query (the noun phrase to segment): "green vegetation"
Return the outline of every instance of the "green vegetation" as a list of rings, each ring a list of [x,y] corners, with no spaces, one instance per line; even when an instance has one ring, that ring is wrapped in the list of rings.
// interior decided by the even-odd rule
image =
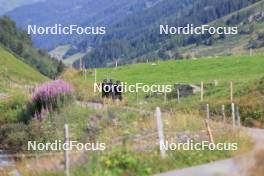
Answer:
[[[25,86],[37,84],[48,80],[49,79],[38,72],[34,69],[24,63],[6,50],[0,47],[0,86],[0,92],[7,98],[0,99],[0,110],[1,114],[0,123],[1,125],[6,123],[17,122],[19,121],[19,116],[22,112],[22,110],[25,105],[27,101],[27,97],[25,91]]]
[[[0,77],[1,83],[10,81],[21,85],[38,83],[41,82],[46,81],[49,79],[48,78],[44,76],[37,71],[31,67],[27,65],[20,60],[9,52],[1,47],[0,48]]]
[[[28,102],[28,93],[26,87],[48,81],[48,78],[44,76],[34,69],[28,65],[24,63],[14,55],[9,52],[0,46],[0,93],[3,97],[0,96],[0,127],[1,139],[0,137],[1,148],[8,148],[15,151],[19,150],[26,147],[25,142],[28,139],[36,137],[38,133],[34,133],[38,130],[37,126],[35,129],[32,125],[27,126],[25,123],[24,125],[22,118],[24,114],[25,109]]]
[[[125,93],[123,102],[102,99],[99,93],[93,93],[93,85],[95,78],[95,70],[78,71],[72,69],[64,70],[63,60],[59,62],[50,58],[45,50],[35,49],[29,36],[23,31],[16,28],[16,24],[7,17],[0,18],[0,149],[10,149],[14,152],[36,155],[54,151],[27,151],[27,141],[46,143],[64,139],[63,128],[65,123],[69,124],[70,140],[85,143],[105,143],[107,147],[105,151],[70,152],[71,160],[71,175],[82,176],[90,175],[99,176],[103,175],[110,176],[120,175],[137,176],[143,176],[201,164],[231,157],[247,152],[251,146],[251,142],[243,132],[231,127],[231,107],[229,87],[229,82],[234,81],[234,102],[239,108],[242,124],[246,126],[259,127],[264,127],[264,110],[262,97],[264,93],[264,75],[263,70],[264,56],[255,52],[261,52],[264,46],[263,17],[258,14],[263,10],[264,1],[256,0],[243,1],[239,0],[196,0],[170,0],[158,1],[154,0],[148,8],[136,1],[136,9],[147,8],[138,13],[132,13],[117,21],[110,29],[106,36],[88,39],[78,39],[78,44],[72,48],[68,46],[60,47],[54,51],[54,55],[62,53],[61,57],[66,56],[72,56],[65,63],[79,67],[78,57],[83,57],[82,53],[88,52],[84,59],[84,66],[90,68],[96,66],[112,66],[116,59],[120,65],[125,63],[148,62],[139,64],[125,65],[115,68],[98,68],[96,74],[97,84],[106,79],[112,79],[133,84],[139,83],[148,84],[173,84],[180,83],[199,85],[204,80],[204,101],[200,102],[200,93],[184,97],[177,101],[177,93],[175,89],[164,98],[163,93]],[[210,104],[210,114],[212,120],[208,121],[215,142],[238,143],[239,151],[186,151],[182,150],[168,151],[165,159],[160,158],[156,118],[154,110],[157,106],[161,107],[164,136],[165,140],[176,142],[186,142],[191,139],[197,142],[210,140],[204,119],[205,115],[205,104]],[[157,24],[184,25],[190,21],[195,25],[207,24],[231,26],[237,25],[240,27],[238,36],[221,36],[205,34],[200,36],[167,36],[157,35]],[[16,169],[23,175],[35,175],[48,176],[63,175],[61,168],[63,162],[62,155],[57,155],[32,158],[22,158],[16,161]],[[38,72],[54,79],[58,74],[63,72],[60,79],[51,83],[43,83],[50,80]],[[226,123],[222,123],[221,105],[225,105],[226,111]],[[118,10],[106,19],[110,21],[124,12]],[[37,84],[43,84],[35,90],[28,91],[25,86]],[[247,52],[250,48],[254,48],[254,56],[238,55]],[[50,4],[43,3],[43,9],[51,8]],[[55,44],[59,41],[55,38],[48,46]],[[231,55],[236,52],[236,56],[215,56],[219,55]],[[126,7],[133,11],[130,3]],[[84,20],[86,16],[81,19],[78,15],[78,20]],[[64,19],[72,17],[72,13]],[[105,103],[99,105],[92,102]],[[59,164],[53,165],[52,160]],[[96,5],[92,4],[86,10]],[[123,4],[117,2],[116,6]],[[204,55],[211,57],[199,57]],[[196,57],[200,59],[190,59]]]
[[[136,14],[132,14],[119,21],[117,24],[112,27],[110,32],[100,40],[98,39],[93,50],[84,57],[85,66],[89,68],[93,67],[114,66],[114,60],[118,60],[120,64],[139,62],[152,61],[158,58],[163,60],[218,55],[227,55],[245,53],[252,45],[252,48],[262,48],[264,44],[256,39],[255,35],[259,32],[258,28],[263,22],[263,18],[261,15],[264,4],[264,1],[253,0],[249,1],[229,0],[220,1],[212,0],[200,0],[193,2],[192,0],[175,2],[175,0],[166,0],[155,6],[142,12]],[[212,35],[208,33],[200,35],[159,35],[159,24],[167,24],[170,26],[184,26],[190,22],[196,26],[204,24],[209,24],[213,26],[238,26],[238,34],[234,36],[230,35]],[[86,42],[81,42],[79,48],[87,48],[90,44]],[[184,48],[189,46],[193,46],[191,50],[184,50]],[[236,44],[232,45],[229,41],[233,39]],[[79,61],[76,61],[74,65],[78,68]],[[241,38],[244,41],[238,43]]]
[[[19,120],[20,116],[23,111],[23,106],[24,108],[27,99],[26,96],[20,93],[18,93],[12,92],[11,98],[9,98],[6,100],[0,100],[0,111],[1,115],[0,120],[0,125],[2,125],[8,123],[14,123],[19,122]],[[10,96],[10,94],[11,92],[8,92]]]
[[[224,0],[220,1],[214,0],[165,0],[161,1],[157,0],[146,0],[142,1],[138,0],[127,3],[120,1],[113,2],[109,0],[102,0],[93,3],[82,0],[78,2],[82,8],[79,8],[74,11],[69,10],[62,12],[68,15],[61,15],[54,19],[57,9],[68,9],[69,3],[54,2],[50,0],[43,3],[36,3],[31,6],[17,9],[9,13],[12,18],[22,27],[26,28],[28,24],[27,19],[31,19],[31,23],[50,25],[59,20],[64,24],[81,24],[84,26],[90,24],[107,25],[107,34],[102,36],[89,37],[73,35],[69,37],[48,35],[46,37],[34,36],[37,46],[51,49],[55,48],[55,54],[57,53],[62,57],[71,58],[64,63],[71,65],[72,63],[77,69],[79,66],[80,58],[85,54],[83,61],[85,68],[113,66],[116,59],[122,64],[151,61],[159,59],[165,60],[207,56],[244,54],[250,52],[248,51],[251,47],[254,52],[263,52],[263,43],[259,33],[263,31],[263,21],[262,10],[264,6],[264,0],[250,0],[246,1],[236,0]],[[201,35],[159,35],[159,25],[162,24],[172,26],[185,26],[189,23],[193,23],[195,27],[204,24],[209,24],[215,26],[238,27],[238,35],[212,35],[208,33]],[[103,3],[104,6],[97,5]],[[116,10],[111,10],[114,6]],[[89,14],[85,13],[88,9]],[[63,46],[56,48],[59,45]]]
[[[184,110],[192,111],[192,109],[199,109],[203,114],[205,109],[204,103],[210,103],[212,111],[217,116],[221,115],[221,105],[225,104],[230,115],[230,103],[229,82],[234,81],[234,97],[235,103],[239,105],[243,123],[250,126],[263,126],[264,123],[262,98],[263,94],[263,79],[264,75],[262,66],[264,65],[263,55],[256,55],[254,56],[235,56],[211,58],[201,58],[197,60],[165,61],[161,61],[154,63],[127,65],[116,68],[109,68],[97,69],[97,81],[100,82],[107,78],[118,80],[132,84],[139,83],[150,84],[170,84],[181,83],[194,84],[198,86],[202,80],[205,84],[205,102],[200,104],[199,95],[190,96],[185,98],[181,98],[181,103],[177,103],[177,96],[175,97],[175,92],[168,95],[168,102],[164,105],[163,95],[151,95],[144,93],[139,93],[139,103],[134,93],[125,93],[125,104],[139,108],[144,104],[144,109],[153,110],[156,106],[160,106],[168,111],[173,110]],[[99,101],[99,94],[93,95],[94,70],[87,70],[87,80],[82,72],[66,71],[62,77],[73,84],[79,90],[87,90],[79,95],[80,99],[85,100],[94,100]],[[215,79],[218,83],[218,86],[213,86]]]
[[[141,140],[133,140],[128,138],[134,135],[140,137],[149,134],[145,133],[155,128],[155,118],[151,115],[140,115],[134,112],[126,112],[124,109],[115,107],[107,110],[95,111],[88,111],[87,109],[74,106],[71,108],[65,108],[63,112],[53,116],[54,120],[52,122],[57,129],[54,135],[63,130],[62,128],[63,124],[62,119],[67,118],[70,128],[72,140],[77,140],[82,142],[101,141],[105,141],[109,149],[102,152],[90,152],[81,155],[75,154],[71,158],[80,157],[79,161],[71,170],[71,175],[78,176],[90,174],[95,176],[106,175],[122,175],[124,174],[133,176],[136,175],[148,175],[167,171],[173,169],[197,165],[213,161],[230,157],[238,153],[223,151],[186,151],[180,150],[168,152],[166,159],[161,159],[159,152],[158,147],[154,147],[149,151],[143,149],[153,145],[156,141],[156,136],[149,138],[145,138]],[[199,126],[200,130],[204,128],[199,117],[193,114],[184,117],[187,125],[184,129],[180,129],[179,126],[185,126],[179,115],[173,118],[169,116],[164,116],[164,120],[166,125],[165,129],[171,128],[170,132],[174,132],[184,130],[193,130],[198,133],[198,129],[194,129],[192,125]],[[220,134],[214,133],[215,140],[218,142],[238,142],[240,150],[244,152],[248,150],[251,145],[247,138],[245,138],[243,133],[231,132]],[[25,175],[28,173],[44,176],[61,174],[61,171],[49,173],[45,171],[41,172],[41,166],[39,169],[35,167],[34,160],[21,162],[21,168],[17,168]],[[165,130],[166,138],[170,140],[169,131]],[[216,123],[211,123],[214,128],[221,127]],[[117,146],[110,149],[110,145],[121,143]],[[26,171],[22,170],[28,162],[33,164],[27,165]],[[113,124],[113,119],[118,120],[118,125]],[[81,158],[88,158],[82,162]],[[116,139],[121,139],[120,143]],[[175,121],[170,121],[175,118]],[[166,123],[168,121],[173,123]]]
[[[78,163],[72,165],[71,174],[78,176],[90,174],[95,176],[106,175],[144,175],[148,175],[162,172],[177,168],[181,168],[200,164],[230,157],[238,154],[237,152],[217,151],[186,151],[182,150],[178,151],[169,151],[166,159],[161,159],[157,145],[155,145],[157,141],[157,136],[155,135],[148,137],[156,127],[155,116],[152,114],[139,113],[132,111],[128,111],[121,107],[114,107],[97,111],[75,105],[70,107],[65,107],[59,112],[54,114],[49,118],[45,120],[45,123],[41,123],[44,128],[54,135],[48,139],[48,134],[43,135],[49,142],[56,137],[56,139],[63,139],[63,126],[65,119],[68,122],[70,131],[71,140],[76,140],[83,143],[92,142],[104,142],[108,148],[106,151],[98,152],[74,153],[70,156],[72,160],[77,159]],[[184,131],[191,131],[197,134],[205,128],[201,118],[196,113],[190,114],[185,114],[171,115],[164,113],[164,128],[166,139],[168,140],[175,135],[179,134]],[[246,152],[251,146],[250,141],[242,133],[227,131],[219,134],[215,131],[214,135],[216,142],[237,142],[239,146],[239,152]],[[45,176],[62,174],[60,171],[46,172],[40,165],[36,166],[33,158],[21,162],[17,169],[25,175],[31,174]],[[223,128],[223,126],[212,122],[211,124],[213,129]],[[62,158],[57,156],[53,157],[48,158],[53,161],[55,157],[60,163]],[[37,161],[40,163],[44,162],[41,158]],[[133,137],[139,137],[139,140],[134,140]],[[110,147],[112,144],[117,146]]]
[[[30,23],[32,24],[48,26],[59,22],[63,25],[76,24],[81,25],[83,28],[92,24],[99,26],[109,26],[115,23],[129,14],[133,14],[148,8],[160,1],[161,0],[141,0],[127,1],[119,0],[115,1],[109,0],[99,0],[95,1],[79,0],[77,1],[78,8],[75,8],[75,10],[71,10],[72,6],[73,6],[71,1],[60,1],[46,0],[45,2],[41,1],[33,4],[29,6],[25,6],[18,8],[6,14],[11,16],[11,18],[15,20],[19,26],[25,29],[27,28],[28,23],[27,19],[31,19]],[[79,50],[81,49],[81,44],[79,48],[79,42],[84,41],[89,43],[93,41],[95,37],[89,36],[91,37],[76,35],[70,35],[66,36],[62,35],[58,36],[50,35],[45,36],[47,37],[38,36],[34,36],[34,39],[36,42],[37,47],[52,49],[62,44],[67,44],[69,43],[74,45],[77,44]],[[57,12],[58,8],[64,11]],[[87,48],[82,48],[85,52],[86,49]],[[68,54],[72,55],[70,50]]]
[[[15,22],[14,22],[8,17],[1,17],[0,20],[0,41],[1,47],[3,46],[6,48],[15,55],[22,61],[27,64],[30,65],[44,75],[45,75],[51,78],[55,78],[59,73],[60,75],[59,69],[58,71],[59,62],[49,57],[47,51],[40,49],[38,49],[34,48],[31,38],[26,32],[22,30],[17,28]]]
[[[131,84],[137,83],[154,84],[165,84],[163,83],[171,84],[179,82],[180,83],[191,83],[198,84],[202,80],[206,82],[212,82],[213,80],[224,81],[228,81],[232,80],[237,81],[247,81],[256,79],[260,78],[264,76],[263,69],[264,62],[263,55],[258,55],[253,57],[247,56],[236,56],[212,58],[201,58],[197,60],[168,61],[159,61],[155,63],[150,63],[130,65],[121,66],[116,69],[112,68],[101,69],[97,69],[97,76],[98,80],[102,80],[108,77],[114,79],[122,80]],[[89,80],[93,81],[93,76],[89,76]]]
[[[141,176],[145,176],[164,172],[175,169],[180,169],[185,167],[189,167],[199,165],[204,163],[208,163],[216,159],[222,159],[227,158],[232,156],[229,152],[213,151],[184,151],[168,152],[167,158],[163,159],[160,158],[158,148],[153,152],[143,153],[145,152],[135,152],[129,151],[122,149],[114,149],[111,153],[100,156],[93,156],[90,162],[82,166],[77,168],[72,172],[74,176],[84,175],[89,173],[89,175],[98,176],[102,175],[109,176],[118,175]],[[92,162],[98,162],[92,164],[93,168],[89,167],[89,165]]]
[[[39,142],[52,142],[56,140],[63,140],[63,125],[66,120],[69,124],[71,139],[84,143],[91,142],[105,142],[107,146],[115,145],[103,152],[88,152],[88,159],[73,166],[71,170],[72,175],[106,175],[147,175],[200,164],[237,155],[238,153],[222,151],[186,151],[168,152],[168,157],[164,160],[160,159],[158,149],[156,145],[157,136],[146,137],[156,131],[156,121],[153,113],[131,109],[109,104],[108,108],[93,110],[85,105],[81,107],[82,101],[99,99],[99,95],[94,95],[92,91],[92,85],[94,78],[94,70],[87,70],[87,80],[81,71],[68,70],[60,77],[66,81],[71,83],[75,90],[75,95],[80,102],[62,107],[58,110],[47,114],[42,120],[31,120],[24,124],[20,117],[25,108],[22,104],[27,104],[30,99],[20,97],[15,103],[6,103],[5,109],[12,117],[3,118],[0,132],[2,136],[0,142],[15,151],[25,151],[26,144],[24,140],[35,140]],[[263,81],[259,81],[262,75],[262,69],[263,62],[262,55],[250,57],[246,56],[228,57],[213,59],[206,58],[198,60],[169,61],[163,62],[140,64],[122,66],[115,69],[109,68],[97,69],[97,78],[99,82],[107,77],[126,81],[130,84],[141,82],[147,84],[173,84],[177,82],[181,82],[198,84],[200,80],[204,80],[206,89],[205,100],[211,103],[213,118],[218,116],[217,107],[219,102],[226,102],[225,87],[222,83],[226,83],[230,80],[235,80],[236,85],[242,85],[235,93],[236,101],[241,100],[241,105],[246,105],[242,100],[251,90],[251,84],[255,79],[260,82],[256,86],[256,90],[262,91]],[[197,95],[183,98],[180,104],[177,104],[174,98],[169,98],[167,103],[163,103],[163,97],[158,96],[146,98],[144,94],[139,94],[140,101],[146,101],[143,109],[153,111],[154,107],[162,106],[165,138],[168,140],[182,132],[194,133],[205,136],[199,132],[205,129],[203,118],[204,114],[203,109],[198,99]],[[248,151],[251,145],[249,141],[243,134],[227,130],[221,134],[213,132],[216,142],[238,142],[241,153]],[[46,173],[41,166],[35,166],[34,158],[20,161],[19,171],[25,175],[33,174],[46,176],[62,174],[60,171]],[[142,106],[134,101],[134,94],[125,95],[128,105],[138,107]],[[224,128],[220,123],[210,123],[212,129],[219,129]],[[214,87],[209,83],[216,79],[220,82],[219,87]],[[76,154],[74,158],[80,159],[87,154]],[[52,157],[48,160],[56,160],[61,163],[60,157]],[[245,113],[254,112],[250,109],[241,114],[243,119]],[[253,113],[251,117],[259,118],[258,113]],[[243,82],[247,82],[248,89],[244,89]],[[150,152],[145,152],[147,147],[151,147]],[[225,96],[216,101],[215,97]],[[16,112],[12,107],[20,107]],[[251,105],[255,108],[256,103]],[[40,159],[40,163],[45,162]],[[138,137],[143,139],[136,140]]]
[[[246,83],[247,81],[251,82],[259,79],[264,76],[262,66],[264,63],[263,55],[257,55],[252,57],[248,56],[235,56],[211,58],[201,58],[197,60],[185,60],[177,61],[173,60],[167,61],[158,61],[153,63],[149,63],[129,65],[125,65],[117,68],[107,68],[97,69],[97,81],[100,82],[107,78],[117,80],[131,84],[139,83],[150,84],[166,84],[185,83],[200,84],[200,81],[204,81],[207,83],[213,83],[214,80],[218,80],[219,84],[228,84],[228,82],[232,80],[238,82]],[[93,95],[94,69],[88,69],[86,79],[85,78],[84,72],[71,70],[67,70],[61,77],[61,78],[71,82],[78,91],[80,98],[88,95],[90,97]]]

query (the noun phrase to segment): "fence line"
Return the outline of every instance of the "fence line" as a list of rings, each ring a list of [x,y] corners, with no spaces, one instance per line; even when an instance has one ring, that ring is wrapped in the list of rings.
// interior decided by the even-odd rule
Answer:
[[[60,155],[62,156],[64,155],[64,151],[60,151],[56,152],[50,152],[40,153],[36,153],[12,154],[8,154],[0,155],[0,158],[28,158],[43,157]],[[151,137],[151,136],[155,136],[157,139],[158,133],[157,131],[142,136],[138,136],[141,134],[134,135],[130,137],[118,137],[113,139],[112,141],[116,141],[108,146],[107,148],[116,147],[114,146],[119,146],[119,144],[122,144],[122,140],[126,139],[128,140],[135,141],[139,141],[147,139]],[[185,131],[180,132],[174,131],[176,132],[171,132],[167,130],[165,130],[163,131],[167,134],[165,135],[171,134],[175,134],[184,136],[187,134],[194,135],[198,133],[199,134],[208,132],[205,130],[201,130],[193,132]],[[221,133],[224,131],[222,130],[227,128],[225,126],[225,128],[213,129],[212,132],[215,133]],[[85,151],[69,151],[69,155],[74,154],[80,154],[84,152]],[[227,129],[230,130],[232,129]]]

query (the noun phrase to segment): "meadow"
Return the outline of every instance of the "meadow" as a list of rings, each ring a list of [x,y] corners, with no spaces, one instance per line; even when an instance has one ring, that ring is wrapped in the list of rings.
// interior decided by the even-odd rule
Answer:
[[[264,55],[257,55],[255,56],[221,56],[213,58],[201,58],[197,60],[181,60],[159,61],[152,63],[142,63],[138,64],[128,65],[121,66],[117,68],[109,68],[97,69],[97,75],[98,81],[102,81],[104,79],[109,78],[126,82],[130,84],[138,83],[153,84],[157,83],[162,84],[177,83],[186,83],[199,84],[202,79],[205,82],[210,82],[214,80],[223,81],[243,81],[245,82],[250,80],[257,79],[264,76],[263,70],[264,60]],[[93,81],[94,77],[89,75],[88,80]]]
[[[241,108],[242,124],[256,125],[252,121],[262,121],[263,116],[258,117],[258,112],[262,112],[262,105],[259,99],[263,85],[262,82],[264,61],[261,54],[256,56],[239,56],[212,58],[204,58],[197,60],[182,60],[158,61],[154,63],[143,63],[131,65],[126,65],[115,68],[106,68],[96,69],[96,79],[98,83],[107,78],[126,82],[133,84],[140,82],[146,84],[161,84],[190,83],[199,86],[201,79],[205,84],[205,101],[200,103],[199,94],[182,98],[178,103],[175,97],[169,95],[165,103],[162,95],[146,97],[146,94],[139,94],[137,98],[135,94],[124,94],[124,103],[117,104],[110,100],[102,109],[93,109],[85,103],[90,102],[103,102],[99,94],[94,94],[92,89],[95,78],[95,70],[89,68],[86,72],[68,69],[59,77],[71,84],[74,90],[75,101],[47,114],[42,121],[32,120],[27,124],[23,124],[19,119],[26,107],[25,104],[31,102],[31,97],[23,88],[24,80],[30,80],[34,83],[47,82],[47,78],[41,76],[24,66],[20,68],[21,75],[25,74],[22,79],[19,74],[14,74],[13,82],[21,86],[17,88],[1,87],[10,93],[10,99],[1,102],[2,123],[7,125],[2,126],[2,133],[6,130],[12,131],[12,135],[7,135],[7,139],[1,139],[12,145],[21,146],[23,151],[25,145],[22,141],[26,139],[42,141],[52,141],[56,139],[63,140],[63,123],[68,122],[70,130],[70,139],[82,142],[103,141],[110,147],[104,152],[97,152],[77,154],[71,154],[72,162],[71,175],[79,175],[119,175],[147,175],[200,164],[239,155],[248,151],[252,144],[245,134],[235,130],[228,130],[230,125],[226,126],[218,122],[221,117],[218,111],[221,105],[225,103],[228,121],[230,123],[229,81],[234,81],[235,90],[234,95],[235,101]],[[206,102],[210,104],[212,117],[215,121],[209,122],[216,142],[236,142],[240,145],[238,152],[214,151],[169,151],[167,159],[161,159],[157,145],[156,122],[154,110],[157,106],[161,107],[164,126],[165,139],[176,137],[198,135],[208,141],[204,122]],[[26,176],[31,174],[44,176],[63,175],[62,169],[63,157],[52,156],[22,159],[17,162],[17,169]],[[20,92],[21,98],[12,96],[12,92]],[[218,86],[211,85],[215,79],[219,82]],[[12,74],[13,70],[11,65],[8,71]],[[11,107],[16,106],[16,111]],[[222,134],[217,132],[223,130]],[[42,153],[34,153],[37,155]]]
[[[172,94],[168,94],[168,102],[164,104],[164,100],[163,95],[156,95],[139,92],[138,95],[134,93],[124,93],[125,103],[130,106],[152,110],[154,110],[156,106],[160,106],[164,109],[168,110],[175,109],[201,109],[207,103],[219,109],[222,104],[230,106],[230,82],[233,81],[234,102],[243,108],[244,104],[248,110],[253,112],[257,109],[262,109],[262,98],[263,80],[264,74],[263,70],[264,60],[264,56],[261,54],[258,55],[248,56],[247,55],[239,56],[225,56],[214,58],[201,58],[197,60],[179,60],[159,61],[152,63],[141,63],[137,64],[120,66],[116,68],[104,68],[96,69],[96,75],[95,73],[95,69],[88,69],[86,72],[86,77],[84,71],[79,71],[67,70],[61,78],[73,83],[80,94],[78,98],[89,101],[100,101],[100,93],[93,94],[93,84],[95,80],[99,83],[106,79],[120,80],[129,84],[141,83],[150,85],[155,84],[168,84],[173,85],[177,83],[192,84],[199,86],[202,80],[205,87],[204,102],[200,103],[200,95],[198,94],[186,97],[181,97],[181,103],[177,103],[177,97],[175,97],[175,89]],[[215,82],[217,82],[217,86],[214,86]]]

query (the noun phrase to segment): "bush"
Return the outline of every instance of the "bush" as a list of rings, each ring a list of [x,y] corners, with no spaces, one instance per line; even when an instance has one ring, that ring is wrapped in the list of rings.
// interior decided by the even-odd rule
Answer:
[[[141,176],[150,174],[151,169],[144,164],[140,160],[135,153],[127,151],[123,149],[116,149],[110,154],[106,156],[103,156],[100,163],[103,168],[104,168],[103,175],[128,175],[132,176],[137,175],[141,175]]]
[[[0,115],[1,113],[0,120],[0,125],[6,124],[7,123],[15,123],[19,121],[20,116],[23,111],[23,109],[25,106],[26,102],[26,98],[24,95],[16,94],[15,95],[11,97],[11,98],[4,101],[0,102]]]
[[[60,110],[60,108],[72,102],[73,98],[73,89],[71,85],[62,80],[57,80],[50,83],[48,83],[44,84],[36,89],[33,95],[32,101],[31,102],[28,107],[27,117],[33,117],[37,119],[42,120],[45,116],[47,114],[50,112],[57,111],[55,110]]]
[[[242,114],[242,121],[244,125],[249,126],[256,126],[257,121],[259,123],[263,122],[262,113],[260,110],[256,110],[254,111],[247,112],[244,114]]]
[[[0,141],[3,146],[1,147],[6,148],[7,148],[10,150],[16,150],[14,151],[20,150],[20,147],[25,147],[24,144],[26,140],[27,142],[28,136],[26,132],[28,129],[27,125],[26,125],[22,123],[18,123],[16,124],[10,124],[2,125],[0,128],[0,132],[1,136],[0,137]]]
[[[56,128],[54,125],[50,125],[46,123],[34,120],[35,121],[32,121],[27,125],[23,123],[15,123],[7,124],[0,126],[0,141],[1,147],[2,149],[6,149],[13,152],[23,151],[27,151],[27,147],[28,141],[35,141],[44,143],[47,142],[51,142],[57,139],[58,139],[59,135],[56,132]]]

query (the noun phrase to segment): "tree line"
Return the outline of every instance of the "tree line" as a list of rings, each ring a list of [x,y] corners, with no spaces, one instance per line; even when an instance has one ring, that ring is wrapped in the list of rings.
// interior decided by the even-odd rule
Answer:
[[[51,58],[46,50],[42,49],[38,49],[34,47],[33,43],[30,36],[28,35],[26,31],[19,29],[16,27],[16,23],[6,16],[0,18],[0,44],[1,46],[6,48],[20,59],[27,64],[31,66],[47,77],[54,78],[63,71],[64,67],[63,63]]]
[[[159,24],[168,24],[172,26],[185,26],[190,23],[194,24],[196,26],[209,23],[213,21],[250,5],[258,1],[259,0],[250,0],[246,1],[236,0],[221,0],[199,0],[195,1],[191,0],[186,0],[182,1],[176,0],[165,0],[153,7],[142,12],[130,15],[118,22],[113,26],[109,28],[107,35],[96,37],[95,40],[92,51],[85,56],[83,60],[86,68],[108,66],[116,60],[120,60],[119,64],[133,62],[138,60],[155,59],[159,58],[164,60],[169,59],[181,59],[182,55],[178,52],[178,48],[184,46],[192,44],[201,45],[213,45],[216,40],[225,39],[226,35],[214,36],[209,34],[209,33],[201,35],[187,35],[183,36],[159,35]],[[238,22],[244,20],[248,16],[243,14],[238,14],[233,16],[230,20],[223,23],[223,25],[229,25],[238,24]],[[78,48],[88,48],[88,43],[84,41],[79,43]],[[75,65],[79,65],[77,60]]]

